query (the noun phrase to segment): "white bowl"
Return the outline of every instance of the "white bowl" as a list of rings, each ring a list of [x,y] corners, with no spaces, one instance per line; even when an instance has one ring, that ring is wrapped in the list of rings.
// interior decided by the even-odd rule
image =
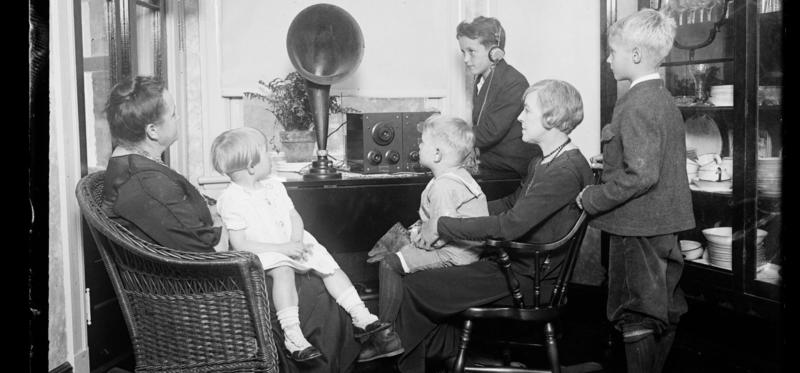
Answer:
[[[681,250],[682,251],[687,251],[694,250],[702,246],[700,242],[691,240],[680,240],[679,242]]]
[[[706,239],[712,244],[721,247],[731,247],[732,243],[732,227],[716,227],[702,230],[702,232]],[[763,241],[767,234],[767,231],[761,229],[757,229],[757,240],[756,245],[759,245]]]
[[[724,180],[719,182],[715,181],[710,181],[702,180],[698,178],[691,179],[691,184],[695,185],[698,188],[705,191],[712,191],[716,192],[731,191],[732,189],[732,180]]]
[[[679,240],[680,246],[683,257],[688,260],[694,260],[699,258],[704,254],[704,250],[700,242],[688,240]]]
[[[682,251],[682,254],[685,260],[695,260],[702,257],[704,252],[704,250],[701,245],[700,247],[699,247],[695,249],[686,251]]]

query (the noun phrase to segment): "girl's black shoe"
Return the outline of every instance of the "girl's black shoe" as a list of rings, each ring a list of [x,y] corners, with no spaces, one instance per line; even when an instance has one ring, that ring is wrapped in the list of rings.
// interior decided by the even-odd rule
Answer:
[[[293,361],[301,362],[311,360],[322,356],[322,353],[318,349],[313,346],[311,346],[301,350],[289,352],[289,356]]]

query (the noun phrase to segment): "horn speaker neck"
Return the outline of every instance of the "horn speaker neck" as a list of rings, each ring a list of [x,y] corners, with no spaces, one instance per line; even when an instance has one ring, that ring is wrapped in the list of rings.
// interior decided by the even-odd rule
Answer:
[[[291,23],[287,36],[287,50],[289,58],[295,68],[306,80],[309,101],[314,118],[318,148],[316,161],[312,162],[312,166],[304,178],[309,179],[330,179],[341,178],[341,174],[334,169],[327,156],[328,121],[330,86],[355,71],[362,59],[364,44],[360,26],[348,12],[337,6],[329,4],[316,4],[303,9]]]

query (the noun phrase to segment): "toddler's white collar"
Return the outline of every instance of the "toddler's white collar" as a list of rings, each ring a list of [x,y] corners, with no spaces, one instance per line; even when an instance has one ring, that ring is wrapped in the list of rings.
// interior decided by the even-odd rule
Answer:
[[[632,82],[629,89],[634,87],[637,84],[647,80],[660,79],[661,79],[661,76],[657,73],[652,73],[641,77],[637,79]]]

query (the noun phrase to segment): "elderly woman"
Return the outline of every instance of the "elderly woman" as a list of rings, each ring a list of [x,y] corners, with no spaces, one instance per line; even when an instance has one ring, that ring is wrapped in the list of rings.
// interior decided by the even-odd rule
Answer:
[[[105,175],[104,206],[109,216],[118,221],[139,237],[172,249],[199,252],[210,252],[227,247],[227,241],[219,224],[215,224],[205,198],[186,178],[164,164],[161,159],[162,153],[179,137],[175,100],[157,78],[141,76],[121,82],[112,88],[107,102],[106,111],[112,137],[116,145],[109,160]],[[352,370],[361,347],[355,338],[349,317],[330,296],[319,278],[297,275],[296,282],[299,299],[300,318],[303,332],[322,353],[323,357],[301,365],[287,358],[286,353],[279,353],[281,372],[338,372]],[[283,341],[273,305],[269,304],[275,341]]]
[[[581,212],[574,199],[584,187],[592,183],[592,172],[586,159],[577,147],[572,144],[568,135],[583,119],[582,99],[576,89],[568,83],[555,80],[543,80],[532,85],[523,94],[524,109],[518,118],[522,124],[522,140],[541,146],[544,156],[531,161],[528,175],[521,187],[509,196],[489,202],[490,216],[467,218],[440,217],[432,230],[422,232],[424,241],[432,242],[438,238],[449,239],[483,240],[488,238],[534,242],[551,242],[563,237],[577,220]],[[398,369],[403,372],[424,372],[427,360],[443,360],[455,355],[460,331],[458,322],[454,322],[453,317],[470,307],[492,303],[511,304],[511,297],[502,273],[494,261],[483,260],[467,265],[419,272],[402,276],[382,262],[380,267],[381,295],[381,317],[386,321],[395,321],[395,330],[400,336],[406,352],[398,359]],[[529,274],[532,269],[532,256],[511,252],[512,269],[520,281],[524,294],[532,294],[533,281]],[[550,257],[551,264],[560,261],[562,257]]]

